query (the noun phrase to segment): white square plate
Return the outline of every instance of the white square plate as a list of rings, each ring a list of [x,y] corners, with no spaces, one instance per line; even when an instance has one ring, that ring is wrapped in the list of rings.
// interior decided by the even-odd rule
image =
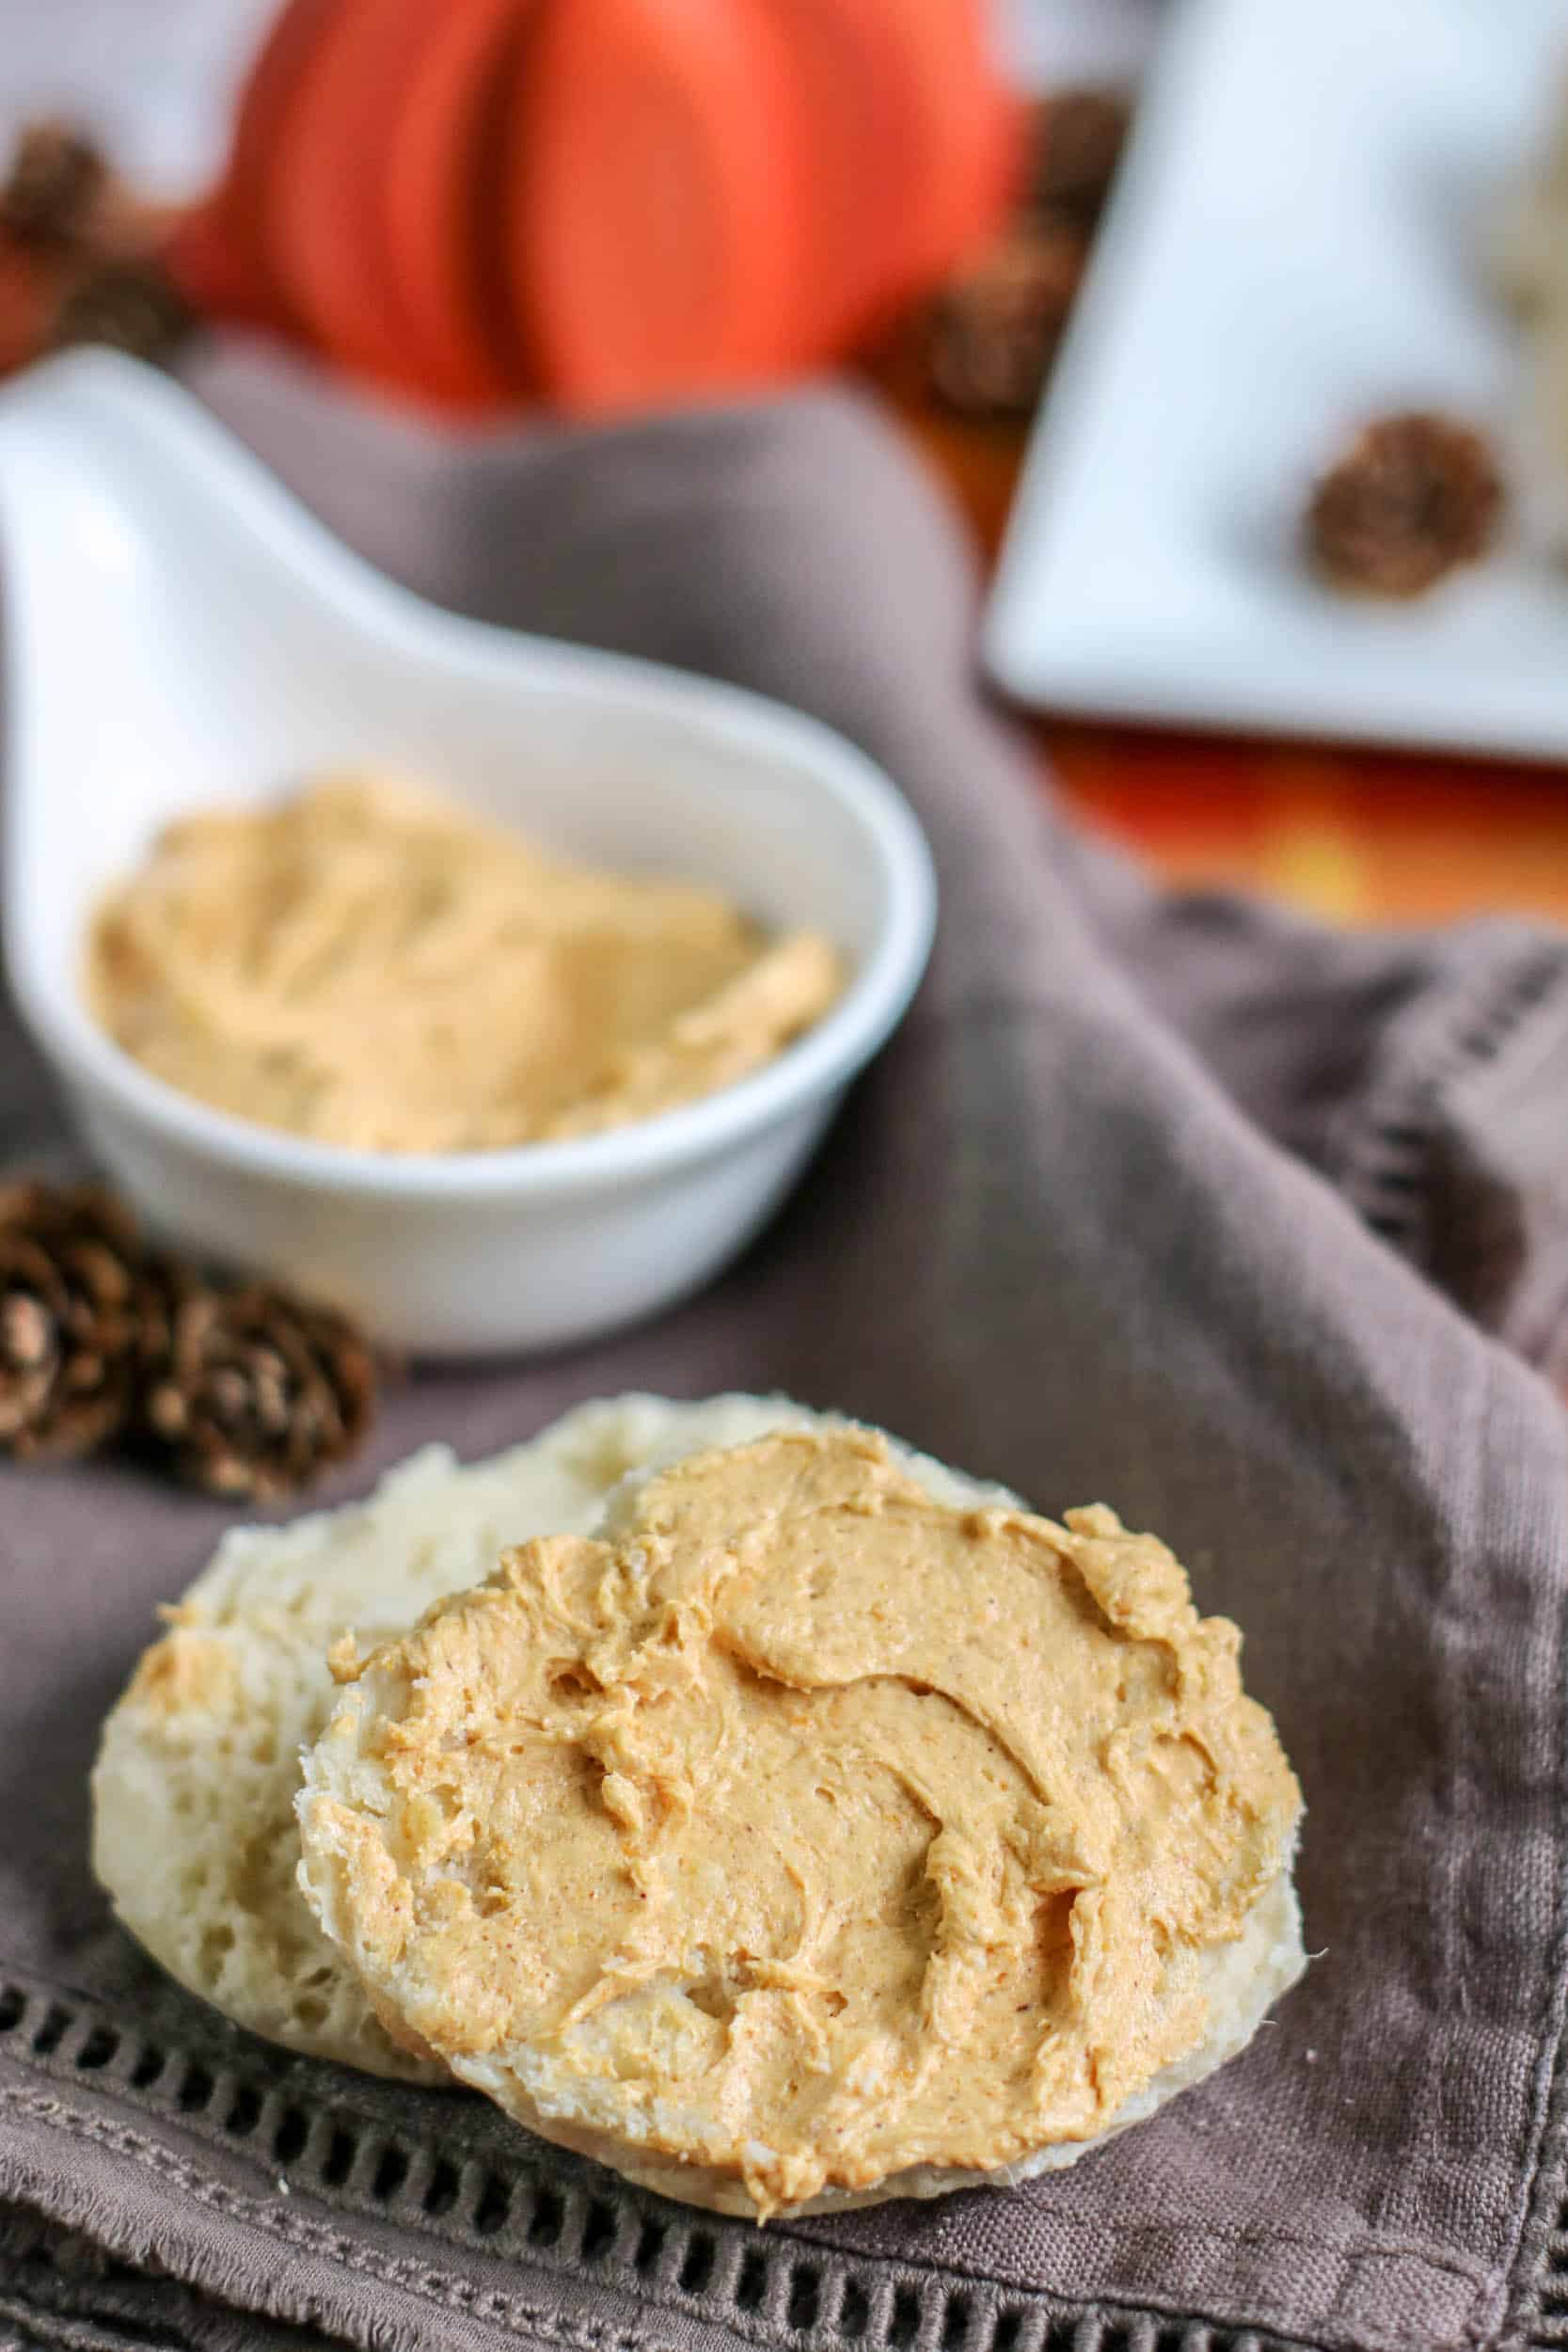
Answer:
[[[1312,474],[1343,434],[1371,414],[1418,405],[1478,421],[1507,445],[1521,395],[1522,339],[1488,285],[1483,254],[1500,206],[1548,124],[1568,66],[1568,0],[1183,0],[1148,79],[1133,143],[1030,453],[985,631],[989,666],[1015,697],[1063,710],[1555,759],[1568,755],[1568,573],[1515,521],[1501,550],[1411,607],[1339,599],[1312,580],[1296,556],[1298,518]]]

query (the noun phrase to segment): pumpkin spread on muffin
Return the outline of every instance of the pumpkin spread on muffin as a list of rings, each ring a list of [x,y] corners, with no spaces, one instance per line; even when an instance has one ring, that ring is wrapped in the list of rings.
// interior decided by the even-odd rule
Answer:
[[[1098,1505],[1055,1523],[927,1470],[866,1427],[821,1422],[687,1456],[618,1489],[597,1533],[542,1535],[510,1549],[486,1585],[439,1600],[414,1629],[359,1655],[349,1637],[332,1654],[342,1697],[304,1767],[301,1888],[394,2042],[485,2092],[530,2128],[684,2201],[759,2216],[1012,2180],[1072,2158],[1236,2051],[1304,1965],[1290,1870],[1302,1801],[1269,1715],[1242,1691],[1235,1626],[1197,1614],[1174,1555]]]

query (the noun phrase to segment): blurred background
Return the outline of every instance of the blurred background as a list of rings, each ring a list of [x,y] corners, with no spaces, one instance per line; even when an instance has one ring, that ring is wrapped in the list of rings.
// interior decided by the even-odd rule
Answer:
[[[1347,922],[1515,908],[1568,916],[1568,157],[1565,0],[0,0],[0,366],[86,338],[171,358],[187,331],[262,333],[341,376],[346,393],[478,432],[530,413],[619,414],[841,367],[878,386],[969,512],[997,584],[978,657],[1074,805],[1180,881],[1251,883]]]

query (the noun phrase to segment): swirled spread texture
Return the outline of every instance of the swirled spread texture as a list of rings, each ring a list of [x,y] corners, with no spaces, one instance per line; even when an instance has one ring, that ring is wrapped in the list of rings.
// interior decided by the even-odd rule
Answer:
[[[957,2181],[1096,2137],[1207,2037],[1213,1953],[1241,1937],[1287,1868],[1301,1800],[1268,1714],[1242,1692],[1236,1628],[1197,1614],[1175,1557],[1097,1506],[1058,1525],[1017,1508],[936,1499],[873,1432],[851,1427],[784,1432],[677,1462],[617,1502],[599,1536],[546,1536],[512,1549],[489,1584],[437,1606],[412,1633],[337,1662],[345,1698],[305,1769],[302,1883],[388,2026],[546,2133],[694,2197],[767,2213],[936,2169]]]
[[[113,1039],[156,1076],[212,1105],[252,1121],[341,1146],[392,1152],[465,1152],[590,1134],[648,1118],[732,1084],[772,1058],[830,1008],[844,985],[838,951],[816,932],[768,935],[720,894],[681,882],[597,872],[546,857],[516,834],[378,778],[325,781],[271,808],[205,812],[166,828],[145,865],[101,908],[88,942],[87,1001]]]

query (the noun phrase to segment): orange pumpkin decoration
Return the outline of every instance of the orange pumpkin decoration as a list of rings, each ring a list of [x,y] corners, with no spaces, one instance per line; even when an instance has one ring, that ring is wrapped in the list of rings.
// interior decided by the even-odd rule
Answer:
[[[573,0],[545,8],[515,130],[511,224],[514,301],[529,316],[545,384],[565,408],[583,414],[760,381],[786,370],[799,342],[797,269],[803,244],[804,179],[783,37],[768,0]]]
[[[535,0],[442,0],[417,80],[410,84],[390,131],[384,169],[385,224],[393,272],[415,358],[427,384],[464,406],[504,404],[534,372],[518,324],[511,317],[502,284],[501,214],[513,85],[525,71]]]
[[[927,288],[952,269],[1000,217],[1008,198],[1016,139],[1022,128],[1022,110],[992,76],[988,55],[987,12],[943,0],[897,0],[901,37],[896,50],[920,118],[927,152],[924,173],[910,217],[900,296]]]
[[[277,118],[271,170],[261,197],[261,246],[293,310],[325,350],[349,371],[388,385],[419,390],[423,383],[398,308],[390,250],[379,201],[388,135],[405,92],[417,80],[422,49],[440,12],[424,0],[341,0]]]
[[[222,185],[175,237],[170,260],[187,295],[216,315],[242,316],[311,342],[350,371],[449,409],[501,409],[536,395],[576,414],[617,410],[774,379],[838,356],[885,314],[942,275],[995,223],[1005,203],[1016,114],[987,57],[985,0],[288,0],[250,74]]]
[[[1011,156],[1021,122],[987,59],[980,10],[956,0],[772,0],[788,30],[788,68],[797,87],[800,138],[809,155],[813,228],[806,267],[813,357],[837,351],[944,273],[991,228],[1006,197]]]
[[[249,326],[267,326],[306,340],[302,324],[293,316],[261,248],[261,225],[271,174],[277,122],[321,35],[338,10],[341,0],[286,0],[254,61],[240,98],[226,170],[214,193],[175,230],[166,259],[185,295],[198,310]]]

